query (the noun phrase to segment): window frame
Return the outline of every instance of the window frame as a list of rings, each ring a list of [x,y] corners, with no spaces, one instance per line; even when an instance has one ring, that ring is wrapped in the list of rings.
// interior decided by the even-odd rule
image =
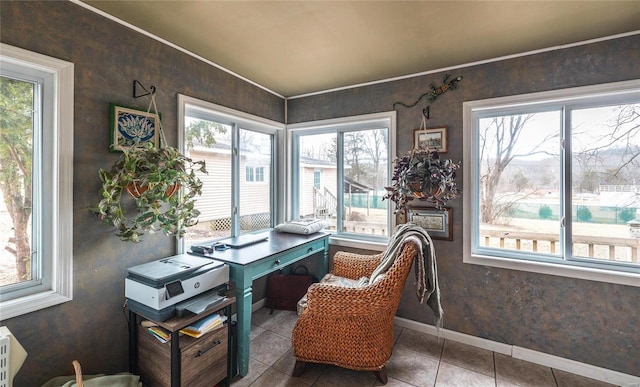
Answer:
[[[527,94],[464,102],[463,107],[463,147],[464,151],[463,166],[464,175],[463,182],[467,193],[463,199],[463,263],[509,269],[634,286],[640,287],[640,269],[625,270],[623,265],[601,264],[573,259],[562,254],[558,261],[546,260],[525,252],[512,252],[505,250],[495,255],[491,254],[491,249],[475,249],[474,243],[479,239],[479,209],[476,204],[479,203],[478,174],[478,148],[475,124],[477,115],[481,115],[483,111],[504,109],[505,111],[521,106],[532,106],[537,107],[562,105],[574,108],[583,106],[587,103],[591,104],[597,100],[607,102],[626,95],[630,98],[640,97],[640,79]],[[565,152],[559,177],[564,183],[564,187],[569,187],[571,179],[571,152]],[[561,232],[561,243],[570,243],[565,234],[571,232],[571,218],[566,220],[566,226]],[[571,206],[571,194],[565,190],[561,195],[561,202],[566,206]]]
[[[3,299],[0,303],[0,314],[3,320],[29,313],[72,300],[73,292],[73,166],[74,64],[69,62],[5,44],[0,42],[0,56],[2,63],[23,69],[24,73],[41,74],[44,80],[42,96],[43,110],[40,134],[34,133],[34,148],[39,155],[34,154],[34,158],[39,157],[38,164],[41,170],[38,176],[34,175],[34,209],[32,213],[32,220],[34,232],[32,244],[40,253],[38,259],[41,271],[41,280],[26,286],[19,286],[3,291]],[[40,208],[36,208],[35,202],[39,199]]]
[[[388,142],[387,181],[385,185],[389,185],[393,167],[393,161],[396,156],[396,111],[385,112],[343,117],[323,120],[304,122],[287,125],[287,201],[286,215],[288,220],[294,219],[297,215],[297,210],[299,201],[297,197],[298,187],[297,178],[298,174],[296,162],[296,136],[303,135],[329,133],[346,133],[364,129],[387,128],[388,132]],[[389,236],[384,237],[350,232],[340,232],[330,231],[332,244],[340,246],[378,250],[384,249]],[[337,165],[337,186],[339,192],[343,184],[344,172],[340,136],[338,136]],[[393,206],[389,205],[387,211],[387,225],[390,235],[396,224],[396,218],[393,214]],[[339,197],[337,212],[341,212],[341,201]],[[341,216],[336,216],[340,220]]]
[[[199,117],[232,126],[236,131],[232,138],[232,191],[231,206],[237,210],[233,211],[231,230],[231,236],[238,236],[240,229],[240,213],[239,209],[240,201],[239,191],[241,174],[239,157],[240,153],[237,149],[239,138],[238,132],[244,129],[266,134],[273,135],[274,139],[272,143],[272,165],[268,174],[273,188],[273,193],[270,203],[272,218],[272,226],[281,221],[284,217],[283,203],[284,179],[278,176],[284,176],[284,136],[285,124],[274,121],[237,110],[182,94],[178,94],[178,149],[182,152],[186,152],[185,129],[185,119],[188,110],[196,112]],[[189,247],[185,245],[184,237],[177,241],[177,253],[185,253]],[[267,182],[266,178],[261,182],[256,183],[263,184]]]

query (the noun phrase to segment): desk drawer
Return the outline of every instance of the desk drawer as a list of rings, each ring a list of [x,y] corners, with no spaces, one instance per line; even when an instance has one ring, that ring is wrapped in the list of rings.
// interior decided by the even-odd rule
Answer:
[[[324,252],[327,239],[325,238],[320,240],[314,241],[279,254],[264,260],[255,265],[251,272],[256,273],[256,274],[254,279],[263,275],[283,268],[292,263],[319,252]]]

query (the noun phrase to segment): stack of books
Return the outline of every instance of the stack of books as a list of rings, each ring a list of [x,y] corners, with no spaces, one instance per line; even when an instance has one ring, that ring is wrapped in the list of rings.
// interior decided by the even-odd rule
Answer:
[[[218,328],[222,326],[225,321],[226,321],[227,317],[218,313],[214,313],[180,330],[180,333],[196,338],[198,338],[210,331]]]
[[[166,330],[158,326],[151,326],[147,328],[150,334],[160,341],[161,343],[165,343],[169,341],[171,337],[169,332]]]

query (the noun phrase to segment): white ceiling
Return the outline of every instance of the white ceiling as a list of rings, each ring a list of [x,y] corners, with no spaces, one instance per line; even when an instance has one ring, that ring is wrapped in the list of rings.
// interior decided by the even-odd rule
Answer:
[[[315,1],[124,1],[82,0],[87,4],[140,28],[212,62],[281,96],[289,97],[425,72],[620,34],[640,31],[640,1]]]

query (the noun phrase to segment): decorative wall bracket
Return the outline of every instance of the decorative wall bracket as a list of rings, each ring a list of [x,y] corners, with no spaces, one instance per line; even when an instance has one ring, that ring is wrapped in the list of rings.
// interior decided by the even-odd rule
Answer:
[[[431,83],[430,90],[421,95],[413,104],[408,105],[400,101],[395,102],[393,105],[393,109],[395,109],[397,105],[401,105],[407,108],[411,108],[417,105],[422,99],[426,97],[429,104],[434,102],[439,96],[450,90],[453,90],[457,88],[457,84],[464,78],[462,76],[458,76],[452,79],[450,74],[446,74],[443,80],[443,84],[437,88],[435,84]],[[423,110],[423,115],[426,119],[430,119],[430,107],[428,104]]]

